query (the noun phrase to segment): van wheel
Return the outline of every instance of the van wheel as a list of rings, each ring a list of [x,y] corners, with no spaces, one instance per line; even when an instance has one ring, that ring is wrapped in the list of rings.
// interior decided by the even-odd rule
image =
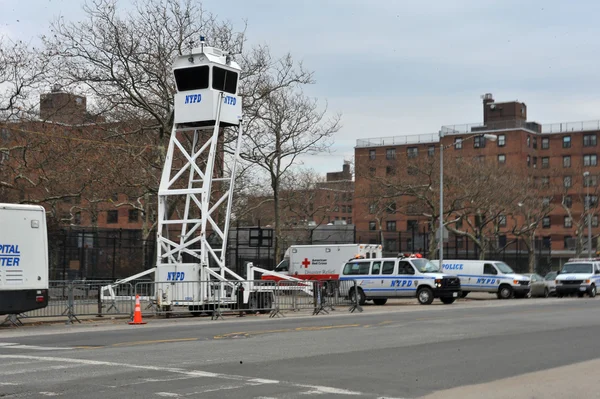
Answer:
[[[420,304],[424,305],[428,305],[432,303],[434,298],[433,291],[428,287],[423,287],[418,290],[417,294],[417,298]]]
[[[468,291],[462,291],[461,296],[461,298],[466,298],[467,296],[470,292]]]
[[[439,299],[445,304],[452,304],[455,300],[455,298],[451,297],[443,297]]]
[[[596,286],[594,285],[592,285],[589,291],[589,293],[588,293],[590,298],[594,298],[595,297],[597,292],[596,291]]]
[[[380,306],[382,306],[386,304],[387,300],[387,298],[380,298],[376,299],[373,299],[374,304]]]
[[[366,303],[366,298],[364,292],[362,291],[363,290],[359,288],[357,289],[358,293],[358,303],[361,307],[362,306]],[[356,302],[355,294],[354,289],[352,289],[349,295],[353,302]]]
[[[509,299],[513,297],[513,290],[511,286],[507,285],[501,285],[498,292],[498,298],[501,299]]]

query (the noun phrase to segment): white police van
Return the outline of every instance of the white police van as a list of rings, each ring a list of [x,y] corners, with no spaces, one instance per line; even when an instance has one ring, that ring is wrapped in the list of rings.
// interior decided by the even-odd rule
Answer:
[[[587,293],[589,297],[595,297],[597,292],[597,287],[600,282],[600,258],[572,258],[565,263],[555,280],[556,284],[556,293],[557,297],[561,297],[568,295],[576,294],[580,297]]]
[[[530,291],[530,278],[516,273],[505,263],[500,261],[486,260],[443,260],[443,272],[459,276],[462,289],[462,298],[466,297],[471,292],[481,292],[496,293],[499,299],[508,299],[513,297],[522,298],[528,295]],[[432,260],[436,265],[439,265],[439,260]]]
[[[341,285],[347,292],[341,287],[340,291],[342,295],[351,297],[357,295],[359,304],[363,304],[368,300],[373,300],[375,305],[384,305],[389,298],[410,297],[416,297],[420,304],[431,304],[434,298],[439,298],[445,304],[452,304],[461,294],[460,280],[456,277],[446,274],[439,273],[438,266],[432,263],[427,259],[413,255],[408,256],[402,255],[396,258],[351,259],[343,266],[340,275],[340,281],[356,281],[357,286],[355,294],[353,285]]]

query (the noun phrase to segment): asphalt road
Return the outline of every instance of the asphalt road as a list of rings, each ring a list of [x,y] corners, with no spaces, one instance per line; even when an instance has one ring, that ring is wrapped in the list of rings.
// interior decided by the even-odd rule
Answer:
[[[29,398],[55,396],[70,398],[149,398],[172,397],[207,398],[305,398],[315,394],[322,398],[360,397],[365,398],[463,398],[492,397],[531,398],[596,396],[600,391],[600,383],[593,372],[600,364],[600,347],[597,343],[600,324],[600,299],[575,298],[460,302],[453,305],[368,307],[361,315],[335,311],[336,315],[272,319],[254,316],[215,321],[200,319],[152,320],[145,326],[128,326],[123,321],[103,322],[95,325],[51,326],[0,329],[0,398]]]

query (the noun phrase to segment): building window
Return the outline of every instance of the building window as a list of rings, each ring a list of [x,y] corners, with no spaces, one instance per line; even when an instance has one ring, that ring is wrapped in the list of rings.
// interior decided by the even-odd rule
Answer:
[[[348,205],[347,208],[347,213],[352,213],[352,205]]]
[[[528,148],[530,147],[530,143],[531,139],[529,135],[528,137],[527,135],[526,144]]]
[[[389,231],[396,231],[396,221],[387,221],[386,224],[386,230]]]
[[[533,159],[533,168],[537,168],[537,157],[534,156]]]
[[[463,221],[462,219],[458,219],[455,223],[455,227],[458,231],[459,230],[463,228]]]
[[[370,151],[369,149],[369,159],[371,160],[375,160],[376,158],[376,151],[375,149],[371,149]]]
[[[377,209],[377,205],[375,203],[371,203],[369,206],[369,213],[371,214],[375,214]]]
[[[396,203],[390,203],[386,208],[386,212],[390,214],[396,213]]]
[[[563,199],[563,203],[566,208],[571,208],[572,206],[572,197],[570,196],[565,196]]]
[[[112,194],[111,196],[111,200],[114,202],[118,202],[119,198],[119,195],[117,194]]]
[[[542,138],[541,144],[541,148],[544,149],[549,149],[549,138]]]
[[[81,212],[76,212],[74,216],[74,225],[81,225]]]
[[[474,137],[474,148],[485,148],[485,137],[483,136],[478,136]]]
[[[500,215],[498,219],[498,223],[500,227],[506,227],[507,223],[507,220],[506,215]]]
[[[595,187],[597,184],[597,176],[595,175],[589,175],[591,176],[587,176],[587,178],[584,178],[583,182],[583,186],[586,187]]]
[[[544,168],[549,168],[549,157],[542,157],[542,163],[541,167]]]
[[[537,137],[533,137],[533,149],[537,149]]]
[[[528,155],[526,159],[527,167],[530,167],[531,165],[531,159],[529,155]]]
[[[396,159],[396,149],[394,148],[390,148],[386,149],[386,159],[388,160],[392,160]]]
[[[599,223],[599,220],[597,215],[593,215],[592,218],[592,219],[591,223],[593,227],[598,227]]]
[[[374,221],[370,221],[369,224],[369,230],[373,231],[376,230],[376,222]]]
[[[349,224],[352,224],[352,219],[350,216],[347,220],[348,225]]]
[[[549,206],[552,199],[551,197],[544,197],[542,200],[542,205],[545,207]]]
[[[0,151],[0,164],[1,164],[8,161],[10,157],[9,152],[8,150],[4,150]]]
[[[111,211],[107,211],[107,224],[114,224],[118,223],[118,210],[109,210]]]
[[[545,176],[541,177],[541,186],[545,188],[549,186],[549,184],[550,180],[548,176]]]
[[[546,236],[542,237],[542,244],[543,248],[547,249],[551,248],[551,237],[549,236]]]
[[[596,195],[591,195],[590,197],[589,195],[589,200],[587,200],[587,195],[585,200],[586,204],[586,208],[595,207],[598,205],[598,196]],[[587,204],[589,201],[589,205]]]
[[[130,223],[133,223],[138,222],[139,218],[139,210],[135,209],[130,209],[128,212],[128,219]]]
[[[457,149],[462,149],[462,139],[460,138],[455,138],[454,141],[454,148]]]
[[[566,168],[570,168],[571,166],[571,157],[569,156],[563,156],[563,167]]]
[[[584,155],[584,166],[596,166],[597,164],[597,155],[595,154],[587,154],[589,155]]]
[[[384,242],[384,246],[386,249],[386,251],[394,252],[398,251],[398,241],[395,239],[386,239]],[[392,263],[393,266],[393,262],[389,262]]]
[[[565,188],[570,188],[572,185],[572,180],[571,176],[564,176],[563,180],[563,184]]]
[[[506,144],[506,136],[503,134],[499,135],[498,134],[497,145],[500,147],[504,147]]]
[[[418,156],[418,148],[416,147],[409,147],[408,146],[407,151],[408,158],[414,158]]]
[[[386,169],[386,175],[390,176],[395,175],[395,168],[391,166],[387,166]]]
[[[564,136],[563,139],[563,148],[570,148],[571,146],[571,136]]]
[[[569,249],[572,241],[572,237],[570,236],[564,236],[564,247],[565,249]]]
[[[428,149],[428,155],[429,157],[433,157],[435,154],[435,146],[429,146]]]
[[[564,227],[567,228],[571,228],[572,226],[572,219],[568,216],[564,216]]]
[[[596,134],[587,134],[583,136],[583,146],[586,147],[596,146],[597,144],[597,138]]]
[[[374,167],[370,167],[369,170],[369,176],[371,177],[375,177],[376,173],[376,168]]]
[[[346,206],[344,205],[341,206],[341,211],[342,213],[346,213]]]
[[[542,227],[545,228],[550,228],[551,226],[550,218],[551,217],[547,216],[543,218],[542,223]]]
[[[498,163],[501,164],[505,164],[506,160],[506,155],[504,154],[499,154],[498,157]]]

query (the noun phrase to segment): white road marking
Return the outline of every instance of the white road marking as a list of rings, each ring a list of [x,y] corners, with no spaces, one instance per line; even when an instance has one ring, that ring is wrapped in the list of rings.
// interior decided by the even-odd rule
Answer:
[[[40,392],[41,395],[48,396],[60,396],[61,394],[53,392]]]
[[[178,393],[162,392],[157,392],[156,395],[164,397],[181,397],[181,395],[177,394]]]
[[[49,366],[34,368],[26,368],[14,370],[7,371],[3,371],[2,374],[3,376],[8,375],[13,375],[33,373],[43,373],[54,370],[68,369],[80,367],[77,365],[58,365],[56,366]]]
[[[4,382],[0,382],[0,386],[17,386],[20,384],[16,383]]]
[[[55,362],[96,366],[105,366],[144,370],[155,371],[165,373],[165,372],[196,377],[202,377],[232,380],[245,382],[249,384],[279,384],[301,388],[305,388],[323,393],[353,396],[367,395],[365,393],[330,387],[313,385],[299,384],[287,381],[283,381],[267,379],[262,379],[238,375],[233,375],[195,370],[187,370],[178,368],[142,365],[83,359],[25,355],[10,355],[0,354],[0,359],[24,359],[51,362]],[[162,394],[169,394],[167,391]]]
[[[0,342],[0,348],[11,349],[25,349],[45,351],[62,350],[71,350],[74,348],[68,347],[47,347],[32,345],[27,345],[16,343],[12,343]]]

